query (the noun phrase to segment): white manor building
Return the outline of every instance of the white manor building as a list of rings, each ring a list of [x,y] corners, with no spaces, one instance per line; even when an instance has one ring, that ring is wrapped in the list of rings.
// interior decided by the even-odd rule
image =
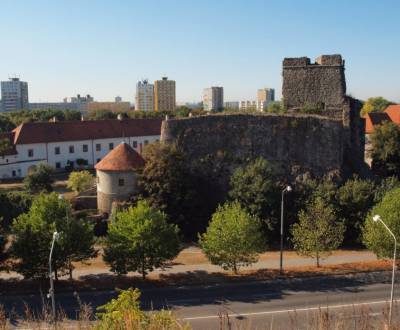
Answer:
[[[74,121],[23,123],[10,132],[0,134],[0,140],[7,138],[12,146],[7,151],[0,155],[0,179],[19,178],[26,176],[28,171],[40,163],[45,163],[57,170],[63,170],[71,164],[76,168],[82,161],[91,169],[97,163],[115,147],[124,141],[140,154],[144,146],[160,139],[162,119],[124,119],[119,120]]]

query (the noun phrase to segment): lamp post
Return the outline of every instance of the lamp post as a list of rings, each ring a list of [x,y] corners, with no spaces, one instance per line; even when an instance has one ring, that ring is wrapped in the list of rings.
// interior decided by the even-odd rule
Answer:
[[[59,234],[56,230],[53,234],[53,236],[50,253],[49,258],[49,271],[50,283],[50,287],[48,297],[51,298],[52,306],[52,314],[53,322],[57,321],[56,320],[56,311],[55,302],[54,287],[52,269],[52,255],[54,247],[55,241],[58,239],[59,235]]]
[[[280,274],[284,273],[283,272],[283,233],[284,213],[284,194],[287,192],[289,192],[293,190],[289,184],[285,189],[282,190],[281,207],[281,217],[280,236]]]
[[[389,328],[390,328],[392,317],[392,307],[393,303],[394,287],[395,276],[396,264],[396,253],[397,241],[395,236],[391,230],[389,228],[383,221],[380,216],[381,215],[374,215],[373,217],[373,221],[376,222],[381,222],[394,239],[394,244],[393,263],[392,274],[391,293],[390,303],[389,314],[389,319],[388,323]]]

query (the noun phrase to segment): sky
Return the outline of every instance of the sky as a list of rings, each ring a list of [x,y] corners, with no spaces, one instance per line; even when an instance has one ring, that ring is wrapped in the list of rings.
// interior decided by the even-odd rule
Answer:
[[[257,88],[269,87],[275,88],[278,99],[281,95],[283,57],[307,56],[313,60],[321,54],[341,54],[345,60],[346,68],[347,93],[362,100],[372,96],[381,96],[400,103],[400,0],[303,0],[151,0],[106,0],[0,0],[0,81],[16,76],[29,83],[29,102],[61,101],[65,97],[90,94],[98,101],[113,101],[115,96],[120,96],[126,101],[134,102],[136,82],[144,78],[154,81],[165,75],[176,81],[178,102],[201,101],[203,88],[211,86],[224,86],[225,101],[255,100]]]

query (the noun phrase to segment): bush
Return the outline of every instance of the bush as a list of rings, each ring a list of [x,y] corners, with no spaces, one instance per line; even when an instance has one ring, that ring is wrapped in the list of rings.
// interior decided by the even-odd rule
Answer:
[[[88,171],[81,171],[79,172],[71,172],[67,183],[68,188],[72,189],[74,192],[79,193],[89,189],[93,186],[94,182],[94,178],[92,174]]]
[[[53,180],[51,176],[53,172],[52,168],[50,166],[40,163],[34,171],[30,173],[25,177],[24,182],[25,189],[30,193],[38,193],[43,191],[47,192],[51,192],[53,190],[52,187]]]

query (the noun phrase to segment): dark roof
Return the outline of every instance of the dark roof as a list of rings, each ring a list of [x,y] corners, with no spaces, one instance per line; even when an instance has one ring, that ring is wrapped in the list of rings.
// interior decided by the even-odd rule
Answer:
[[[15,155],[17,154],[16,148],[14,144],[13,145],[14,138],[14,134],[13,132],[9,132],[7,133],[0,133],[0,140],[8,140],[10,145],[10,148],[1,153],[0,151],[0,156]]]
[[[366,133],[368,134],[373,132],[375,126],[382,124],[382,123],[387,121],[391,121],[391,119],[387,113],[383,112],[371,112],[366,115]]]
[[[137,153],[134,149],[124,142],[120,144],[106,155],[100,162],[95,165],[95,170],[114,171],[132,171],[143,167],[145,163],[144,159]]]
[[[76,121],[44,122],[23,123],[13,130],[14,135],[14,144],[25,144],[55,142],[100,139],[133,136],[145,136],[160,135],[162,119],[134,119],[110,120]]]

